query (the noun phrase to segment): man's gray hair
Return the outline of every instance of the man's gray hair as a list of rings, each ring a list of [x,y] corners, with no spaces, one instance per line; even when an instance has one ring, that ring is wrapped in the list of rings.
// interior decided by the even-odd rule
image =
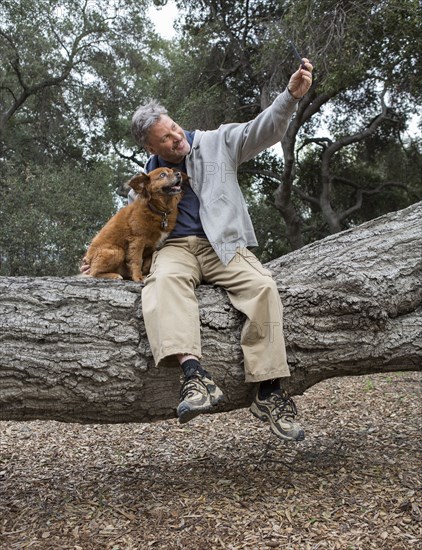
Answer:
[[[168,113],[166,109],[155,100],[151,99],[147,104],[139,106],[132,117],[132,134],[135,140],[140,146],[145,147],[148,143],[148,133],[151,127],[159,120],[162,115],[167,115]]]

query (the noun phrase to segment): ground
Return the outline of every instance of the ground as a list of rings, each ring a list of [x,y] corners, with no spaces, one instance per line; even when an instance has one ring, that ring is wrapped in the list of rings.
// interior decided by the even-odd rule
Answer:
[[[142,550],[151,548],[167,550],[268,549],[374,549],[422,549],[422,463],[421,459],[422,373],[404,372],[325,381],[295,399],[306,434],[305,442],[285,445],[270,435],[267,425],[252,417],[247,410],[201,417],[182,427],[174,420],[154,424],[92,425],[87,426],[52,422],[0,422],[0,549]]]

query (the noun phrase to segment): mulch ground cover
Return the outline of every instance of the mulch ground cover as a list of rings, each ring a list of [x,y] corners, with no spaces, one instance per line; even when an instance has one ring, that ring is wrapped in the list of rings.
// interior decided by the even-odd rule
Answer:
[[[139,549],[187,550],[242,549],[364,549],[410,550],[422,548],[422,449],[421,445],[422,409],[422,373],[404,372],[324,381],[295,399],[306,434],[305,442],[286,445],[271,435],[267,425],[258,421],[246,410],[199,417],[183,427],[173,420],[153,424],[83,425],[48,422],[0,422],[0,548],[5,550],[20,549],[124,550]]]

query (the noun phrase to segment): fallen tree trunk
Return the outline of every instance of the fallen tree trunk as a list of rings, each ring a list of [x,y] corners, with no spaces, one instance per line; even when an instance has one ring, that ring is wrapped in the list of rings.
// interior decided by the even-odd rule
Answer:
[[[80,278],[0,278],[0,420],[53,419],[63,421],[99,423],[144,422],[173,417],[178,401],[180,369],[174,363],[158,369],[154,366],[146,336],[142,317],[140,285],[132,282],[108,281]],[[267,264],[278,284],[285,311],[285,331],[289,363],[291,367],[290,390],[292,394],[301,393],[318,382],[331,377],[400,370],[420,370],[422,362],[421,267],[422,247],[422,202],[399,212],[390,214],[310,245]],[[223,410],[246,407],[250,402],[255,387],[244,383],[239,336],[244,318],[231,307],[222,289],[203,285],[197,291],[201,314],[204,366],[212,372],[227,397]]]

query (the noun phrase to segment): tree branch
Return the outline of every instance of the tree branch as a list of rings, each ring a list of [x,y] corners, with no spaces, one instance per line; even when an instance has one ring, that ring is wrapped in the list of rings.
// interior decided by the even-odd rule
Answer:
[[[391,109],[387,107],[384,100],[385,90],[381,96],[381,101],[382,111],[367,126],[364,130],[342,138],[332,143],[323,150],[322,155],[321,173],[322,189],[320,195],[320,203],[322,212],[332,233],[337,232],[341,230],[341,220],[345,217],[344,213],[340,214],[335,211],[331,203],[331,192],[332,178],[330,174],[330,163],[334,154],[343,148],[354,143],[361,141],[370,135],[374,133],[381,124],[388,116]],[[362,205],[362,197],[360,192],[356,192],[356,203],[345,212],[352,212],[357,210]]]
[[[386,106],[384,99],[385,93],[382,93],[381,100],[382,110],[380,114],[373,118],[365,129],[349,136],[345,136],[334,142],[325,150],[324,154],[327,158],[331,158],[336,152],[345,147],[354,143],[361,141],[375,132],[382,123],[387,119],[390,112],[393,112],[391,108]]]
[[[384,182],[380,184],[375,188],[370,189],[366,189],[353,182],[347,178],[338,177],[334,177],[332,181],[337,181],[346,185],[353,187],[356,191],[356,201],[354,205],[338,214],[338,218],[341,223],[343,221],[353,213],[361,208],[363,201],[364,195],[369,196],[381,193],[383,189],[390,187],[396,187],[401,188],[407,191],[408,187],[404,184],[400,182]]]
[[[319,199],[308,194],[303,191],[300,187],[293,185],[292,186],[292,190],[299,196],[304,200],[319,207],[320,209],[320,203]]]
[[[243,168],[243,167],[239,169],[239,173],[248,173],[270,178],[275,180],[281,183],[282,180],[281,176],[274,172],[269,170],[265,170],[250,168]]]
[[[311,143],[314,143],[321,146],[324,149],[326,149],[328,143],[328,146],[334,142],[329,138],[321,137],[316,137],[314,138],[308,138],[304,139],[301,145],[297,148],[297,153],[301,150],[307,145]]]
[[[81,45],[84,38],[94,34],[100,34],[106,32],[106,27],[99,25],[92,27],[87,26],[87,20],[84,16],[84,25],[82,31],[74,39],[70,53],[65,49],[68,54],[68,58],[63,65],[61,72],[58,76],[50,76],[37,83],[30,85],[26,82],[21,70],[19,52],[15,44],[10,36],[0,29],[0,35],[6,39],[14,50],[15,58],[9,61],[11,65],[22,90],[19,96],[12,94],[14,100],[8,109],[1,115],[0,126],[0,132],[3,132],[8,122],[30,96],[38,93],[47,88],[59,85],[65,81],[79,62],[77,58],[82,56],[83,52],[87,50],[91,45],[90,43]],[[86,0],[84,9],[88,6]],[[59,43],[63,46],[62,42]]]
[[[117,145],[113,143],[113,149],[118,156],[126,160],[132,161],[138,165],[139,166],[143,168],[143,167],[145,163],[142,161],[138,160],[136,155],[136,151],[132,151],[131,155],[126,155],[120,151],[117,147]]]
[[[0,322],[2,343],[0,357],[0,420],[51,419],[76,422],[146,422],[175,416],[180,386],[180,370],[177,360],[171,357],[163,368],[155,368],[149,346],[142,314],[141,285],[130,281],[111,281],[78,277],[60,278],[0,278]],[[273,275],[284,306],[284,330],[291,376],[288,380],[290,395],[300,393],[322,380],[333,377],[400,370],[420,370],[422,357],[421,265],[420,260],[422,203],[365,223],[361,226],[321,240],[266,264]],[[232,307],[224,291],[211,285],[201,285],[197,290],[204,354],[204,368],[211,373],[227,398],[224,411],[250,405],[256,386],[245,383],[240,340],[244,317]]]

